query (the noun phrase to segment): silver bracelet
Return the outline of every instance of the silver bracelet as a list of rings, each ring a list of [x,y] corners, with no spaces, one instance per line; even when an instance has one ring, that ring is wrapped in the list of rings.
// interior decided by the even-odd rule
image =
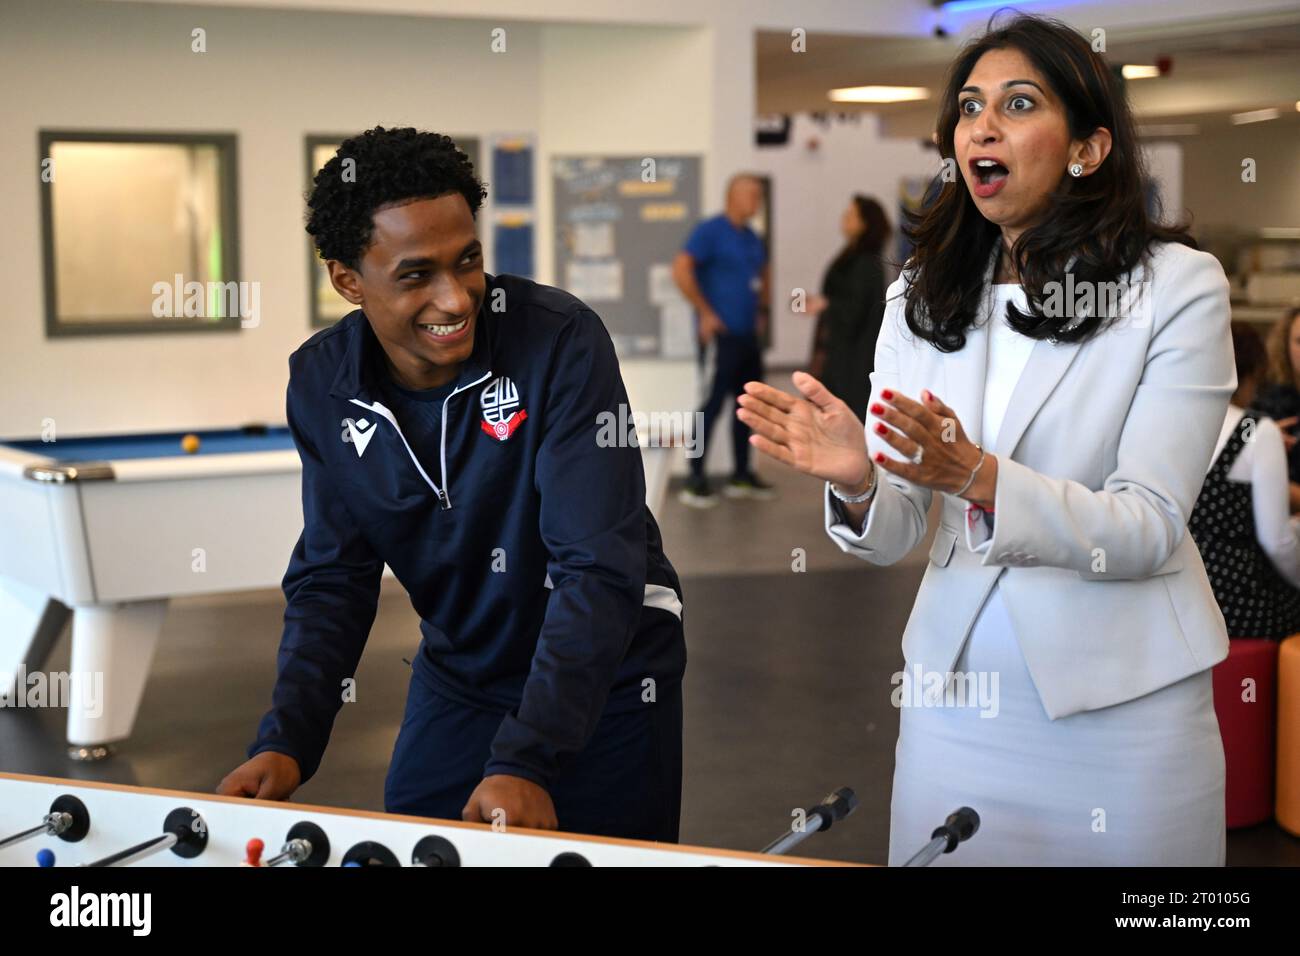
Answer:
[[[984,462],[986,454],[979,443],[975,443],[976,447],[980,450],[980,458],[976,465],[972,470],[970,475],[963,487],[954,493],[955,496],[960,497],[967,491],[975,479],[976,474]]]
[[[876,465],[872,464],[872,480],[867,490],[859,495],[853,496],[848,496],[843,494],[838,490],[833,482],[828,483],[832,493],[836,498],[842,502],[853,504],[860,504],[869,500],[875,494],[878,478]]]

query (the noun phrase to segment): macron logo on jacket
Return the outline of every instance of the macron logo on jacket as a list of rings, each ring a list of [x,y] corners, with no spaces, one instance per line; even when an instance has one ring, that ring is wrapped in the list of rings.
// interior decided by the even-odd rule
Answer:
[[[350,440],[356,449],[359,458],[363,455],[376,430],[374,424],[363,418],[355,422],[346,419],[347,428]]]

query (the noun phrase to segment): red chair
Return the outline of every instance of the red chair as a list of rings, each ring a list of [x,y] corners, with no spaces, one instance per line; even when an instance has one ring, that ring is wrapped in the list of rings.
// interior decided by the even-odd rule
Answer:
[[[1228,828],[1244,827],[1267,821],[1273,816],[1277,693],[1278,643],[1272,639],[1231,639],[1229,656],[1213,668],[1214,701],[1224,747],[1226,766],[1226,824]]]

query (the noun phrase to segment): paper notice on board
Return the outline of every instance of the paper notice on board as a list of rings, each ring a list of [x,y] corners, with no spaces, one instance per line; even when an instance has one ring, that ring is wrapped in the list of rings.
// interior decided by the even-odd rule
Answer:
[[[573,230],[574,245],[572,253],[575,258],[584,259],[594,259],[611,258],[615,255],[614,228],[612,222],[582,222],[574,225]]]
[[[566,290],[585,302],[620,301],[623,297],[623,265],[621,261],[616,260],[608,262],[571,262],[567,264],[566,275]]]
[[[660,305],[660,343],[661,355],[665,358],[696,358],[696,340],[694,311],[688,302],[680,298],[676,301]]]
[[[652,305],[661,306],[685,301],[681,292],[673,278],[671,264],[665,263],[652,263],[648,270],[648,298]]]

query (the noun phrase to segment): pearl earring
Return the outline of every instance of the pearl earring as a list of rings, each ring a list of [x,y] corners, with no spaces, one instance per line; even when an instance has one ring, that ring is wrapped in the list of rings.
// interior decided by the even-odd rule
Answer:
[[[1074,163],[1069,168],[1070,175],[1076,178],[1081,177],[1084,168],[1078,163]]]

